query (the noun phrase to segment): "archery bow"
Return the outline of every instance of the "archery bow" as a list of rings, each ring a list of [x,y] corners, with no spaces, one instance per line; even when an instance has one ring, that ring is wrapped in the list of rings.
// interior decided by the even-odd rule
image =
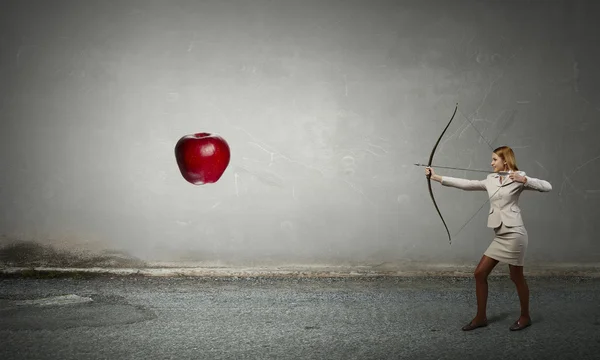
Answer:
[[[457,111],[458,107],[458,103],[456,103],[456,107],[452,116],[436,142],[430,154],[427,166],[430,167],[432,164],[434,154],[437,147],[441,139],[453,120]],[[450,245],[451,243],[451,236],[449,230],[445,221],[440,211],[436,202],[432,191],[430,175],[428,175],[427,178],[428,189],[433,203],[444,225],[447,232]]]

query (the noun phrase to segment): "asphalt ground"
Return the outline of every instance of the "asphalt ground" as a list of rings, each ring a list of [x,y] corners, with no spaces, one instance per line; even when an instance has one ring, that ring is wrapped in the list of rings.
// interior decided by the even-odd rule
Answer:
[[[75,276],[64,274],[60,277],[42,279],[5,276],[0,283],[0,359],[476,359],[597,359],[600,352],[600,278],[568,277],[529,278],[533,325],[521,331],[511,332],[508,328],[519,317],[519,303],[514,285],[506,276],[490,277],[490,290],[488,310],[489,326],[468,332],[460,330],[475,313],[474,281],[469,277],[365,277],[323,278],[297,277],[217,277]]]

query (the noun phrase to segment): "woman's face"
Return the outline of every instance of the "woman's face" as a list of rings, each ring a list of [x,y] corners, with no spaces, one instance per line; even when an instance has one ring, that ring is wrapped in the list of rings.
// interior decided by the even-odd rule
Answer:
[[[504,171],[505,169],[506,164],[503,159],[498,156],[497,154],[493,153],[492,156],[491,166],[492,166],[494,172]]]

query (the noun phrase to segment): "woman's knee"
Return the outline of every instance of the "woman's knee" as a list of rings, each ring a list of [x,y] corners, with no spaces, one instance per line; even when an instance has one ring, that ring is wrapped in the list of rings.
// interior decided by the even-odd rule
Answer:
[[[488,269],[481,268],[477,268],[474,273],[474,278],[478,281],[486,281],[489,275],[489,271],[486,270]]]
[[[474,273],[474,276],[477,281],[486,281],[489,275],[498,262],[497,260],[488,257],[484,255],[481,260]]]
[[[515,283],[521,283],[525,281],[523,273],[523,268],[520,266],[509,265],[510,273],[510,279]]]

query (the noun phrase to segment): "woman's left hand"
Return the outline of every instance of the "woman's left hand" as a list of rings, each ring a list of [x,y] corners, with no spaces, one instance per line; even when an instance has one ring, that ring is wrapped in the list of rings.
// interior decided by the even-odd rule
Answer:
[[[526,183],[527,180],[525,176],[521,176],[521,175],[515,172],[509,174],[509,178],[515,181],[522,183]]]

